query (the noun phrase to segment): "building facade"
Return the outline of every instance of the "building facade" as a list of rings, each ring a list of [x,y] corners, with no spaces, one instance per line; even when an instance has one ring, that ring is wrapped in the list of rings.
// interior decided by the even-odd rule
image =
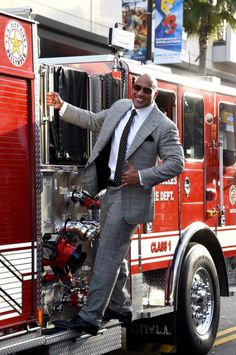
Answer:
[[[42,58],[46,57],[71,56],[112,53],[112,49],[107,44],[109,28],[122,21],[122,0],[72,0],[68,3],[56,0],[29,0],[25,2],[21,0],[0,0],[0,8],[5,11],[13,11],[20,15],[24,14],[28,12],[32,18],[38,22],[38,30],[40,41],[40,55]],[[236,39],[236,35],[229,26],[225,26],[220,34],[218,39],[209,41],[209,45],[207,51],[207,76],[213,76],[221,78],[222,82],[228,85],[236,86],[236,78],[235,74],[236,66],[236,54],[235,50]],[[185,48],[182,59],[182,63],[171,65],[172,72],[193,76],[198,74],[198,38],[193,38],[185,41]],[[153,28],[154,26],[154,12],[153,15]],[[152,43],[154,39],[152,35]]]

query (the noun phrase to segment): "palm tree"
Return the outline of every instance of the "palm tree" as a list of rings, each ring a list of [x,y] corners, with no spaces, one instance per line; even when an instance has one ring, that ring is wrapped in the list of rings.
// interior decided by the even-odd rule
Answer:
[[[232,29],[236,29],[236,1],[234,0],[184,0],[184,17],[183,24],[185,31],[189,37],[194,35],[198,35],[199,49],[199,55],[197,61],[199,58],[199,75],[206,75],[206,52],[208,44],[208,39],[216,34],[225,22],[229,24]]]

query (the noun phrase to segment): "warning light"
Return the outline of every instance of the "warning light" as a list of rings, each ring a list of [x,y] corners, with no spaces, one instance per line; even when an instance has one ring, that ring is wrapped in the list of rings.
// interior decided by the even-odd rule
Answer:
[[[41,327],[43,324],[43,310],[44,309],[40,308],[38,310],[38,323]]]

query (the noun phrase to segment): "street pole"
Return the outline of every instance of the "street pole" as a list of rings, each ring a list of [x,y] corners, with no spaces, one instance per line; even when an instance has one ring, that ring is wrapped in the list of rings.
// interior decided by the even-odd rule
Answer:
[[[152,6],[153,0],[146,0],[148,1],[147,14],[147,46],[146,61],[152,61],[152,12],[153,4]]]

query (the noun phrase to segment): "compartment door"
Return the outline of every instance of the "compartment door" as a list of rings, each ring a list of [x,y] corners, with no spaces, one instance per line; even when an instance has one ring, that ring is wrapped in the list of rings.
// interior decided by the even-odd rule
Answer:
[[[0,204],[1,208],[0,223],[0,327],[8,326],[17,322],[18,324],[32,317],[33,309],[33,276],[33,256],[32,247],[34,236],[33,228],[34,224],[33,201],[33,191],[31,157],[34,153],[31,146],[31,133],[32,129],[31,125],[30,96],[30,81],[5,75],[0,75],[0,105],[1,109],[0,128]]]

